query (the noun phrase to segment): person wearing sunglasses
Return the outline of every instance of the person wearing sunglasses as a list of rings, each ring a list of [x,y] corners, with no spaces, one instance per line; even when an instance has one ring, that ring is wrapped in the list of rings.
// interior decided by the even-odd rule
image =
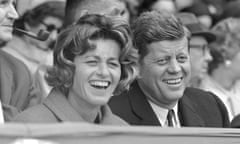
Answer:
[[[208,44],[212,42],[216,39],[216,35],[209,30],[208,28],[201,24],[195,15],[191,13],[179,13],[178,16],[184,25],[188,28],[191,33],[191,37],[189,43],[189,47],[191,62],[190,60],[191,66],[191,76],[190,85],[191,87],[200,88],[201,83],[204,78],[207,74],[208,70],[208,65],[212,58]]]
[[[49,32],[50,35],[46,41],[41,41],[37,39],[27,36],[18,31],[14,31],[14,37],[12,41],[8,44],[4,50],[24,62],[27,66],[32,74],[35,85],[39,88],[42,93],[43,98],[46,97],[51,88],[46,84],[44,77],[44,73],[46,69],[46,66],[51,66],[53,62],[52,50],[54,46],[56,39],[57,35],[59,32],[62,26],[64,15],[65,2],[57,0],[43,2],[33,8],[28,10],[16,21],[14,26],[20,29],[31,32],[38,34],[37,33],[41,30]]]

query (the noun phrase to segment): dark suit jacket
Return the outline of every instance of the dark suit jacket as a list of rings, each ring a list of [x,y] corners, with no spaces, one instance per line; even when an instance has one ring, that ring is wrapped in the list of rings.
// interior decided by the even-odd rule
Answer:
[[[182,126],[201,127],[229,127],[229,120],[226,108],[220,100],[214,94],[197,89],[193,88],[187,88],[183,96],[179,101],[179,111],[178,115]],[[115,96],[110,100],[109,105],[114,113],[119,116],[132,125],[161,125],[157,118],[153,110],[147,100],[144,94],[141,90],[137,83],[135,81],[129,91],[124,93],[119,96]]]
[[[34,89],[30,73],[25,65],[21,62],[12,56],[1,50],[0,51],[0,98],[3,106],[3,110],[5,122],[10,120],[17,114],[28,107],[28,106],[33,105],[37,103],[40,96],[38,90]]]
[[[236,116],[235,116],[231,122],[231,127],[234,128],[240,128],[240,114]]]

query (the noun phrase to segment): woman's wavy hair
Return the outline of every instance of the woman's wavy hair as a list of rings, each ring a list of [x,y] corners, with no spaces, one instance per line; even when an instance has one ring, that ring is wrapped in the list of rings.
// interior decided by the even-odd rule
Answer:
[[[137,74],[137,68],[138,55],[136,49],[132,47],[131,33],[128,23],[121,19],[115,16],[115,17],[108,16],[96,14],[85,14],[75,23],[67,27],[59,34],[54,50],[54,66],[48,69],[46,79],[49,85],[60,90],[60,91],[66,95],[68,95],[69,88],[73,85],[75,70],[75,66],[73,62],[74,58],[79,55],[82,55],[91,50],[95,49],[96,47],[92,41],[99,39],[111,39],[115,41],[119,44],[121,48],[121,52],[119,60],[121,65],[121,74],[120,81],[114,93],[115,94],[119,94],[123,91],[129,88],[130,83],[134,80]]]

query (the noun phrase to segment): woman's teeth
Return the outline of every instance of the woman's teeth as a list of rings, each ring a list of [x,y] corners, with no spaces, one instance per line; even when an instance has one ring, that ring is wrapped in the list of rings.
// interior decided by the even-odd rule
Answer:
[[[110,82],[104,81],[94,81],[90,82],[91,86],[96,87],[94,88],[107,89],[110,84]]]

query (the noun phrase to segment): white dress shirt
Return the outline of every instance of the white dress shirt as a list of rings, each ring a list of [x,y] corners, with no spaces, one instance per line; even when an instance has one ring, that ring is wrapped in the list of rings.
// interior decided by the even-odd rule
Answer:
[[[148,100],[148,101],[157,117],[162,127],[168,127],[167,115],[169,110],[161,107],[152,102]],[[181,126],[178,115],[178,104],[173,108],[174,114],[174,118],[175,116],[173,123],[173,127],[180,128]]]
[[[4,122],[4,118],[3,113],[1,100],[0,102],[0,124],[3,124]]]

